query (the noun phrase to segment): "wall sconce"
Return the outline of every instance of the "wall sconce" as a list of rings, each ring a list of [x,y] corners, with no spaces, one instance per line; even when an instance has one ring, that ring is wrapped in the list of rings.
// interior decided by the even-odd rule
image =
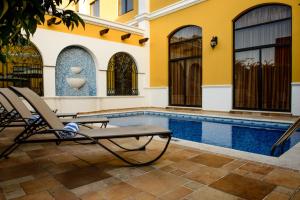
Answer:
[[[105,29],[99,31],[100,35],[101,36],[102,36],[108,33],[110,29],[109,28],[105,28]]]
[[[139,40],[139,44],[141,45],[145,43],[150,39],[148,38],[144,38]]]
[[[130,38],[131,34],[132,33],[128,33],[121,36],[122,41],[123,40]]]
[[[218,42],[218,37],[217,36],[213,36],[210,42],[210,44],[213,49],[217,46]]]

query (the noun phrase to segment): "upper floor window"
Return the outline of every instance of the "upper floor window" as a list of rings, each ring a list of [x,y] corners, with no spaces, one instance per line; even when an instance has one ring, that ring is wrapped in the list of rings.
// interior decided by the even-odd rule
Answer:
[[[133,0],[120,0],[119,5],[120,5],[119,14],[120,15],[122,15],[133,10]]]
[[[100,17],[100,3],[99,1],[101,0],[95,0],[91,2],[90,5],[90,10],[91,16]]]

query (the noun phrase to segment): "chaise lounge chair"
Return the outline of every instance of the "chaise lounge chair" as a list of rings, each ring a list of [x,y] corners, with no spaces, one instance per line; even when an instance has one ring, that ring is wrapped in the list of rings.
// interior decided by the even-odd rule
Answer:
[[[10,107],[12,107],[15,114],[14,117],[6,118],[5,123],[1,124],[1,126],[5,128],[6,125],[6,127],[27,126],[28,124],[28,120],[32,120],[32,119],[36,118],[26,106],[22,101],[14,92],[7,88],[0,88],[0,95],[1,95],[7,99],[5,99],[10,105]],[[91,117],[87,118],[60,118],[61,122],[65,124],[72,122],[78,123],[78,124],[89,127],[87,124],[100,123],[102,124],[102,127],[106,127],[106,126],[109,121],[107,118]],[[43,99],[42,99],[37,95],[36,95],[39,101],[43,103]],[[30,91],[30,93],[35,93],[29,89],[26,91]]]
[[[41,143],[54,142],[57,144],[67,141],[79,141],[88,140],[100,146],[121,160],[130,165],[137,166],[142,166],[150,164],[158,160],[165,152],[171,140],[171,132],[168,130],[160,127],[150,126],[136,126],[116,128],[108,128],[104,129],[100,128],[79,130],[78,131],[66,129],[60,119],[55,115],[44,101],[40,101],[38,95],[27,88],[20,88],[12,87],[12,89],[26,99],[40,116],[40,121],[36,121],[36,123],[42,123],[48,128],[41,130],[36,130],[33,123],[26,127],[27,130],[22,132],[21,134],[17,136],[14,143],[8,147],[0,154],[0,158],[7,157],[20,145],[26,143]],[[166,143],[161,152],[153,159],[142,162],[133,162],[119,154],[102,143],[100,141],[105,139],[109,141],[114,145],[126,151],[137,151],[146,150],[146,146],[152,142],[154,136],[160,136],[166,139]],[[132,149],[125,148],[113,140],[111,139],[124,138],[135,138],[146,137],[147,141],[142,145]],[[70,137],[65,137],[66,135],[70,135]]]
[[[15,111],[11,105],[4,96],[0,94],[1,113],[0,116],[0,132],[6,128],[7,127],[20,127],[24,126],[24,124],[23,122],[19,120],[18,113],[16,112]]]

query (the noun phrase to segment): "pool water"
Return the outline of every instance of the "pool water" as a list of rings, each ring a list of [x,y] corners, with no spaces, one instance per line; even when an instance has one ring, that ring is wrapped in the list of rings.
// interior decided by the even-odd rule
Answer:
[[[144,112],[139,112],[123,113],[106,115],[110,120],[109,124],[119,126],[142,125],[154,125],[164,127],[170,129],[173,133],[173,137],[186,140],[213,145],[249,152],[266,155],[270,155],[272,146],[288,128],[291,125],[287,123],[279,123],[271,122],[224,118],[189,115],[168,113],[146,111]],[[276,152],[275,156],[279,156],[288,150],[300,141],[300,129],[285,143],[284,147]]]

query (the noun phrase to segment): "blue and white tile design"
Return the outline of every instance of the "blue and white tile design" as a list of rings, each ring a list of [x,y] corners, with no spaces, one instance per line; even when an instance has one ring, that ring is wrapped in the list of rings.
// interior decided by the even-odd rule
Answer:
[[[96,96],[96,69],[95,64],[91,55],[87,51],[80,47],[75,46],[71,46],[64,49],[59,55],[56,64],[56,95],[59,96]],[[86,80],[86,82],[81,88],[77,89],[70,87],[66,79],[68,78],[81,78]],[[83,70],[77,74],[71,71],[71,67],[75,67],[76,66],[80,67]]]

